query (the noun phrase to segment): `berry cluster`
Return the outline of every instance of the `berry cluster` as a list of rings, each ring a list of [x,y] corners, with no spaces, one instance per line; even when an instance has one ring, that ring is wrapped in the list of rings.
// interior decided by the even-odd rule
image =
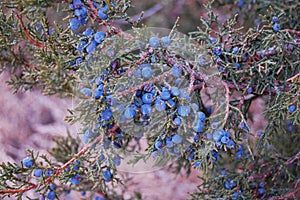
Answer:
[[[278,32],[281,28],[280,24],[278,22],[279,20],[277,16],[273,16],[272,20],[273,26],[272,24],[272,29],[276,32]]]
[[[70,28],[73,30],[78,30],[81,25],[85,25],[87,24],[87,20],[88,13],[87,9],[86,9],[81,1],[82,0],[75,0],[72,2],[74,3],[70,5],[70,9],[74,10],[74,13],[75,17],[73,17],[70,21]]]

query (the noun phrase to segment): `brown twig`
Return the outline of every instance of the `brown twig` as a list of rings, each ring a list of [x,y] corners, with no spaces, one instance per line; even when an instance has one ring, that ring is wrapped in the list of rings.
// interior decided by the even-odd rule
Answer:
[[[13,11],[15,14],[17,18],[21,24],[22,27],[26,36],[31,43],[40,48],[47,49],[49,49],[42,44],[32,38],[28,30],[23,21],[22,16],[19,16],[21,15],[17,13],[19,12]]]
[[[226,82],[222,81],[223,86],[224,85],[226,92],[226,108],[225,113],[224,122],[223,122],[221,127],[224,127],[227,121],[229,115],[230,109],[230,91],[228,86]]]

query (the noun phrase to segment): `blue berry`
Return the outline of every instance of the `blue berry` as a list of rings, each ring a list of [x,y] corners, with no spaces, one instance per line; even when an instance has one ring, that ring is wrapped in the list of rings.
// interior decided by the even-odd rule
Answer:
[[[136,116],[136,111],[132,108],[130,107],[126,109],[124,114],[125,118],[130,119],[134,118],[135,114]]]
[[[253,91],[252,87],[250,86],[247,90],[247,94],[251,94]]]
[[[141,78],[142,76],[142,70],[140,69],[135,69],[134,72],[134,76],[137,78]]]
[[[160,141],[157,141],[155,144],[155,148],[157,149],[161,149],[163,145],[164,144]]]
[[[100,117],[104,120],[109,120],[112,116],[112,112],[111,108],[107,108],[102,112],[100,113]]]
[[[198,119],[200,122],[204,122],[206,120],[206,116],[205,113],[204,113],[200,111],[201,112],[197,112]]]
[[[73,0],[73,6],[76,8],[78,8],[82,6],[82,4],[81,0]]]
[[[191,161],[195,158],[194,157],[195,154],[193,150],[189,155],[188,158],[189,161]]]
[[[236,145],[234,141],[230,139],[227,143],[226,146],[231,149],[235,149],[236,147]]]
[[[117,103],[117,99],[113,98],[113,96],[112,95],[108,95],[107,97],[106,95],[106,103],[111,106],[115,106]]]
[[[167,106],[165,102],[162,100],[156,100],[155,102],[155,106],[156,110],[160,112],[166,110]]]
[[[95,52],[96,50],[97,45],[96,41],[93,40],[86,48],[86,52],[89,54]]]
[[[100,31],[96,33],[95,32],[94,39],[95,41],[100,44],[100,42],[101,44],[106,36],[104,32]]]
[[[167,149],[168,148],[172,148],[174,144],[172,141],[172,138],[166,138],[165,141]]]
[[[78,19],[85,19],[87,16],[87,9],[86,8],[82,6],[82,7],[75,9],[74,13],[76,17],[77,15]]]
[[[188,116],[191,110],[190,106],[179,106],[177,111],[178,115],[183,116],[181,117],[185,117]]]
[[[264,193],[264,188],[258,188],[258,193],[259,195],[263,195]]]
[[[201,66],[203,66],[205,62],[205,59],[201,58],[198,59],[198,64]]]
[[[194,136],[194,140],[195,142],[199,140],[199,134],[197,134]]]
[[[42,169],[35,169],[33,173],[35,177],[39,178],[40,177],[41,177],[43,173]]]
[[[108,19],[108,15],[105,13],[104,13],[103,9],[99,9],[98,11],[98,15],[101,20],[105,20]]]
[[[281,27],[280,28],[280,24],[276,23],[272,26],[272,27],[275,32],[278,32],[279,31]]]
[[[89,88],[82,88],[81,91],[86,97],[91,97],[92,95],[92,90]]]
[[[264,183],[263,181],[259,183],[259,187],[261,187],[261,188],[265,186],[265,181]]]
[[[86,25],[88,22],[85,18],[81,18],[80,21],[80,22],[82,25]]]
[[[167,101],[167,105],[172,108],[176,106],[176,102],[174,101],[172,100],[174,99],[168,99]]]
[[[103,197],[97,196],[93,199],[96,200],[105,200]]]
[[[175,77],[179,77],[182,73],[182,68],[183,67],[179,66],[174,65],[171,70],[171,74]]]
[[[180,93],[180,89],[179,91],[178,87],[174,87],[174,85],[171,89],[171,94],[174,96],[178,96]]]
[[[241,65],[239,64],[241,63],[235,63],[236,70],[237,68],[239,70]]]
[[[238,199],[239,197],[239,193],[237,191],[233,193],[232,198],[234,200]]]
[[[55,191],[56,186],[52,183],[50,184],[49,185],[49,189],[53,191],[54,189]]]
[[[82,178],[79,174],[74,175],[76,176],[70,178],[70,182],[75,185],[77,185],[81,182]]]
[[[258,131],[257,133],[258,137],[262,137],[263,136],[263,132],[262,131]]]
[[[45,172],[45,176],[48,177],[52,175],[53,173],[53,171],[49,169],[48,168]]]
[[[151,37],[149,40],[149,43],[151,47],[156,48],[160,45],[160,42],[159,38],[155,37]]]
[[[222,131],[218,130],[214,131],[213,135],[213,139],[216,143],[218,141],[222,138],[223,134]]]
[[[94,33],[93,29],[89,28],[87,28],[83,33],[84,36],[89,37],[93,35]]]
[[[221,139],[221,141],[223,144],[227,144],[229,140],[229,137],[225,136],[224,135]]]
[[[165,36],[161,38],[161,43],[163,47],[168,47],[171,43],[171,39],[167,36]]]
[[[181,124],[181,119],[177,117],[173,120],[173,122],[176,126],[180,126]]]
[[[109,170],[107,170],[103,172],[103,176],[105,181],[107,182],[111,181],[112,174],[111,173]]]
[[[79,20],[76,18],[72,18],[70,21],[70,28],[73,30],[77,30],[80,26],[80,20]]]
[[[177,134],[176,134],[172,136],[172,142],[176,144],[178,144],[182,143],[182,136],[181,136]]]
[[[203,129],[204,127],[202,123],[197,123],[197,125],[193,127],[193,130],[196,132],[203,132]]]
[[[114,164],[117,166],[119,166],[121,163],[121,158],[119,156],[115,156],[113,159]]]
[[[29,168],[31,168],[33,165],[33,160],[32,159],[27,157],[28,158],[24,158],[23,161],[23,163],[24,167]]]
[[[81,42],[77,45],[76,49],[82,52],[83,52],[83,50],[84,46],[88,43],[85,41],[79,41]]]
[[[230,184],[228,180],[226,182],[225,180],[224,187],[226,189],[230,189],[230,187],[231,189]]]
[[[232,50],[233,55],[234,54],[237,54],[239,49],[238,47],[234,47]]]
[[[153,95],[150,93],[145,93],[142,97],[142,99],[143,103],[147,104],[151,104],[153,99]]]
[[[272,18],[272,22],[276,23],[276,22],[280,21],[279,20],[277,16],[273,16]]]
[[[237,2],[237,5],[238,7],[242,7],[244,4],[245,3],[244,0],[239,0],[241,1]]]
[[[190,97],[188,91],[186,90],[181,89],[180,92],[180,93],[179,97],[181,98],[188,99],[186,100],[190,99]]]
[[[142,76],[145,78],[150,78],[151,77],[153,73],[151,67],[144,67],[142,70]]]
[[[201,163],[202,162],[198,161],[194,163],[194,167],[196,168],[200,167]]]
[[[47,196],[48,200],[54,200],[56,197],[56,193],[53,191],[49,191],[47,194]]]
[[[160,60],[154,55],[152,55],[150,61],[151,59],[151,63],[156,63]]]
[[[233,188],[237,186],[237,183],[235,181],[231,180],[229,182],[231,188]]]
[[[209,43],[213,43],[217,41],[216,40],[214,37],[211,37]]]
[[[222,54],[222,48],[219,46],[217,46],[213,48],[213,53],[218,56]]]
[[[150,115],[152,113],[152,109],[150,105],[148,104],[144,104],[143,106],[142,104],[141,111],[143,115]]]
[[[103,11],[104,11],[104,12],[108,10],[108,6],[103,0],[103,4],[101,8],[99,9]]]
[[[289,113],[290,112],[294,112],[296,110],[296,106],[294,105],[290,105],[288,108]]]
[[[171,95],[169,91],[167,89],[166,91],[162,91],[160,95],[161,99],[166,100],[170,99]]]
[[[226,170],[222,170],[221,174],[222,176],[226,176],[227,174]]]

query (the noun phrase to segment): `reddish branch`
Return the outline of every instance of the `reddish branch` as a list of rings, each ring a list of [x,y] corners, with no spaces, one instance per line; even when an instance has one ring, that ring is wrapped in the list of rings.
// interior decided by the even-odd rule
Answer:
[[[284,165],[287,166],[292,164],[298,160],[300,159],[300,152],[297,153],[297,154],[285,162]]]
[[[32,38],[27,28],[24,23],[21,15],[19,15],[15,10],[14,12],[22,27],[26,36],[31,43],[40,48],[44,48],[47,49],[47,47],[46,47],[42,44]]]

